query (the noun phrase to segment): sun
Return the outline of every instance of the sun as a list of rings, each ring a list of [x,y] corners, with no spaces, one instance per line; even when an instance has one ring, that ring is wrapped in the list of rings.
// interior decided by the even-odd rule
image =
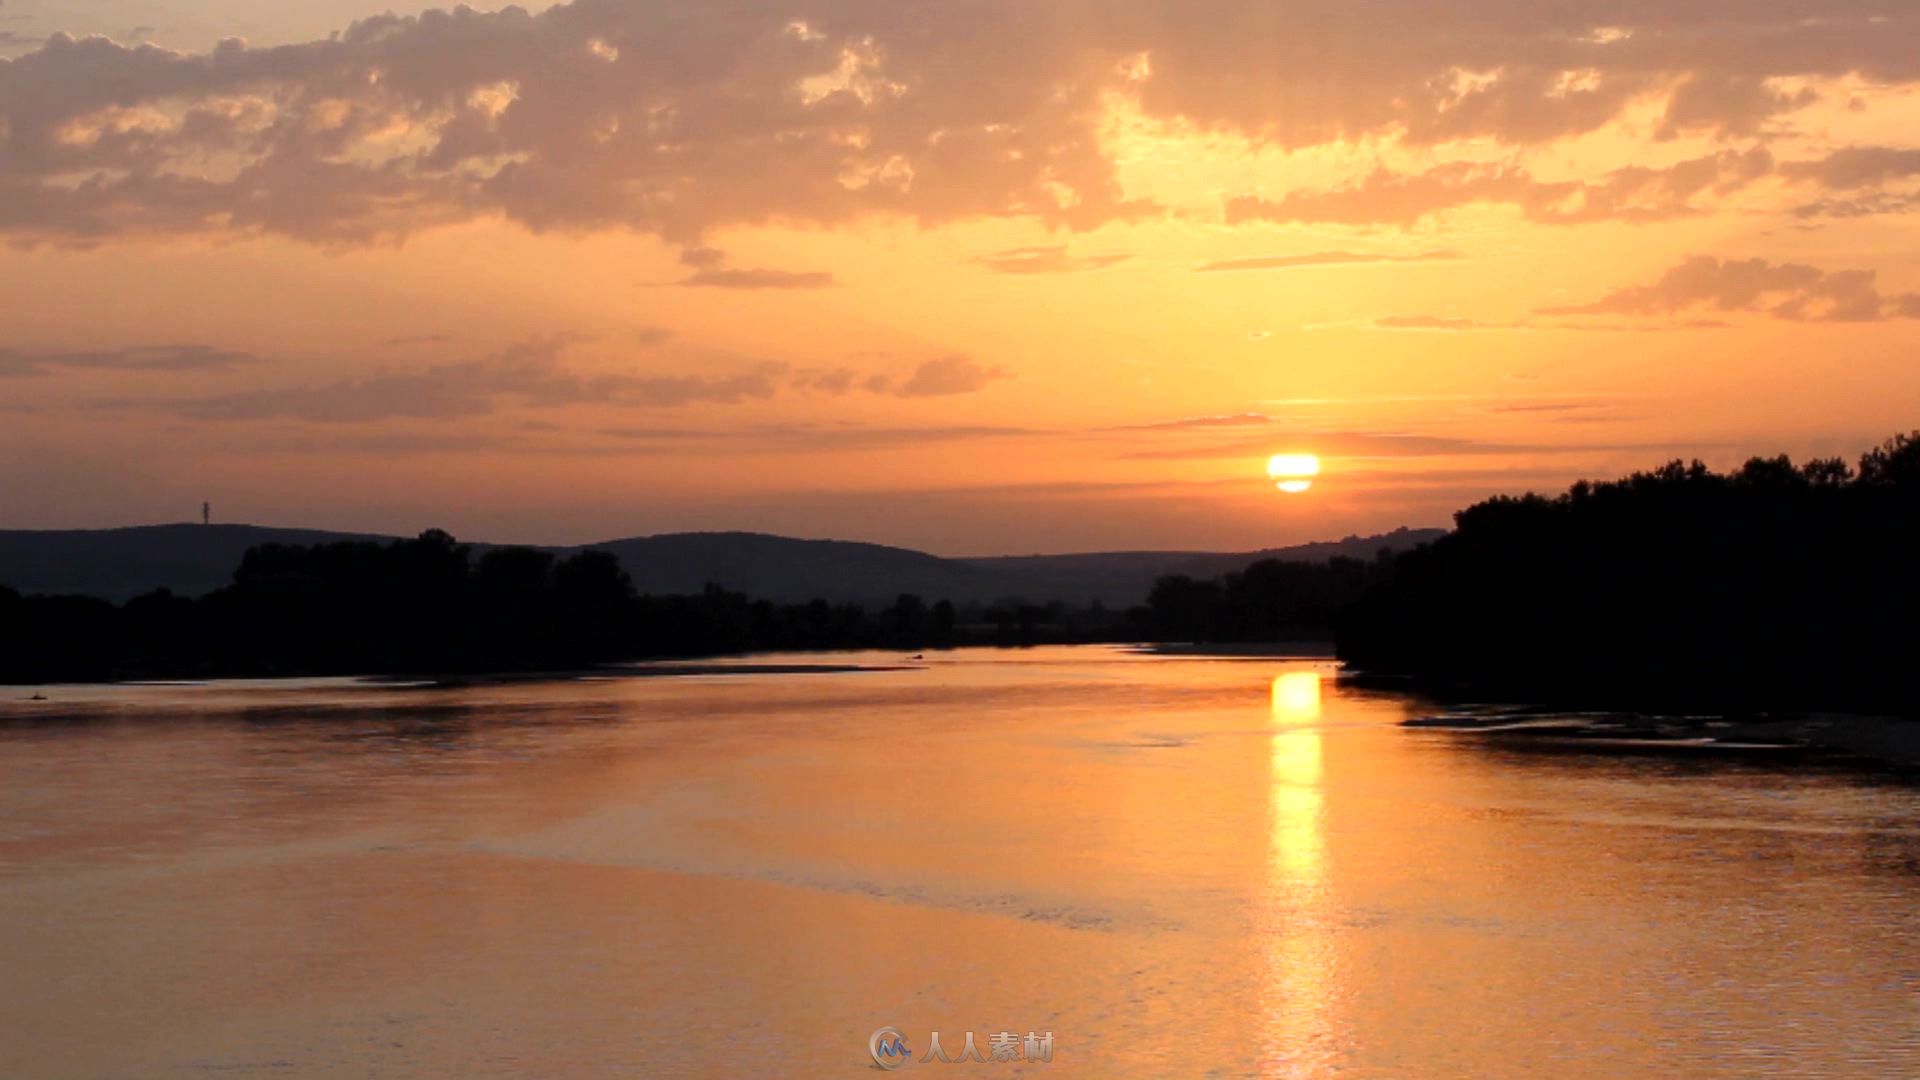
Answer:
[[[1276,454],[1268,460],[1267,473],[1279,491],[1290,494],[1299,494],[1310,490],[1313,485],[1313,478],[1321,473],[1321,463],[1316,455],[1304,453]]]

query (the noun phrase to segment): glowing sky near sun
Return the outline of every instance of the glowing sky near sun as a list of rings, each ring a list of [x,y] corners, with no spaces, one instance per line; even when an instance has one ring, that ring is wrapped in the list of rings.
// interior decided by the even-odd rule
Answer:
[[[0,34],[0,528],[185,520],[207,498],[227,520],[558,541],[696,528],[744,528],[902,543],[952,553],[1154,547],[1248,548],[1445,521],[1463,502],[1692,455],[1723,464],[1752,452],[1847,453],[1916,423],[1920,176],[1920,9],[1887,0],[1756,0],[1735,6],[1396,0],[1372,4],[1136,0],[942,3],[585,1],[488,13],[344,1],[4,0]],[[1312,453],[1319,476],[1268,475],[1272,455]]]

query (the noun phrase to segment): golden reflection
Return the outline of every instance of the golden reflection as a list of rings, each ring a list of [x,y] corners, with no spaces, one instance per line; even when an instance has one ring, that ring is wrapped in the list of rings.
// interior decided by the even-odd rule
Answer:
[[[1325,1059],[1332,1032],[1329,1016],[1331,946],[1323,791],[1323,740],[1316,725],[1322,714],[1322,673],[1295,670],[1277,676],[1271,686],[1269,903],[1265,1073],[1274,1076],[1300,1076]]]
[[[1272,710],[1276,722],[1282,726],[1295,724],[1310,723],[1319,719],[1322,707],[1321,673],[1313,671],[1298,671],[1281,674],[1274,679],[1271,692]]]

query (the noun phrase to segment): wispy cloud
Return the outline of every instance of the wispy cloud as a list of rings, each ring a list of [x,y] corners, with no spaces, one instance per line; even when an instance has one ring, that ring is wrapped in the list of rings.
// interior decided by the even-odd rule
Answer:
[[[1267,454],[1288,446],[1297,446],[1327,457],[1421,457],[1503,453],[1536,449],[1475,439],[1404,432],[1377,432],[1276,426],[1272,432],[1261,436],[1170,447],[1156,447],[1123,453],[1122,460],[1162,460],[1219,459]]]
[[[1644,316],[1672,314],[1700,308],[1729,312],[1762,312],[1787,321],[1869,322],[1920,317],[1920,293],[1882,294],[1872,270],[1825,271],[1807,264],[1770,262],[1764,259],[1723,259],[1705,255],[1689,257],[1650,284],[1619,289],[1590,303],[1538,309],[1541,315],[1599,315]]]
[[[995,381],[1011,377],[1011,373],[1002,367],[983,365],[965,356],[955,355],[927,361],[919,366],[895,391],[901,397],[927,397],[950,396],[977,392]]]
[[[1387,331],[1445,333],[1488,332],[1548,332],[1593,333],[1653,332],[1723,329],[1731,325],[1724,320],[1700,318],[1629,324],[1597,322],[1543,321],[1532,320],[1486,321],[1461,317],[1418,314],[1379,317],[1370,322],[1371,328]]]
[[[1241,196],[1228,199],[1224,213],[1229,224],[1252,222],[1411,225],[1453,209],[1473,205],[1511,205],[1536,224],[1568,225],[1604,221],[1658,222],[1702,213],[1702,197],[1725,197],[1771,174],[1774,159],[1764,147],[1747,151],[1723,151],[1662,168],[1632,166],[1609,171],[1596,180],[1541,181],[1520,163],[1445,163],[1421,173],[1397,173],[1383,168],[1348,186],[1325,190],[1299,189],[1274,200],[1258,196]]]
[[[525,341],[479,360],[437,365],[416,371],[373,375],[302,386],[264,389],[161,402],[118,402],[109,404],[158,407],[197,419],[220,421],[288,419],[322,423],[350,423],[397,419],[453,419],[491,414],[510,401],[532,407],[555,407],[589,403],[666,407],[702,402],[725,404],[772,397],[787,366],[776,362],[758,362],[730,374],[609,373],[576,371],[562,364],[564,353],[585,340],[577,335],[559,334]]]
[[[146,345],[77,350],[0,348],[0,377],[40,376],[60,371],[111,371],[125,373],[168,373],[222,371],[257,363],[260,358],[250,353],[197,344],[183,345]]]
[[[762,268],[726,268],[699,271],[679,281],[682,286],[748,290],[803,290],[827,288],[835,283],[831,272],[801,272]]]
[[[1455,260],[1461,257],[1457,252],[1444,250],[1434,250],[1415,254],[1363,253],[1340,251],[1326,251],[1305,254],[1243,257],[1213,261],[1195,267],[1193,271],[1202,273],[1279,270],[1313,267],[1402,263],[1418,263]]]
[[[835,283],[833,273],[820,271],[793,271],[765,268],[736,268],[729,266],[730,258],[725,251],[714,247],[697,246],[683,249],[679,261],[695,272],[677,282],[680,286],[745,290],[807,290],[831,287]]]
[[[881,427],[823,424],[773,424],[738,428],[674,429],[615,427],[600,429],[598,434],[621,441],[628,452],[678,453],[689,443],[698,443],[705,452],[762,453],[775,450],[787,453],[879,449],[963,442],[1055,436],[1057,431],[1005,425],[938,425],[923,427]]]
[[[1095,271],[1115,266],[1134,258],[1131,253],[1109,253],[1093,255],[1071,255],[1066,245],[1009,249],[977,257],[974,262],[996,272],[1008,274],[1065,274]]]
[[[1111,427],[1103,430],[1118,431],[1207,431],[1225,429],[1254,428],[1270,426],[1277,421],[1265,414],[1248,412],[1242,413],[1187,417]]]

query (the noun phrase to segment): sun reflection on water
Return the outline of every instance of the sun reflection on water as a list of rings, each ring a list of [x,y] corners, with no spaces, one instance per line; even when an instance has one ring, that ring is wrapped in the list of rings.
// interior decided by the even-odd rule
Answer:
[[[1331,948],[1323,782],[1324,748],[1318,723],[1322,715],[1322,673],[1315,671],[1291,671],[1276,676],[1271,686],[1269,911],[1265,931],[1268,937],[1264,1072],[1278,1076],[1300,1075],[1325,1059],[1333,1032],[1329,1015]]]

